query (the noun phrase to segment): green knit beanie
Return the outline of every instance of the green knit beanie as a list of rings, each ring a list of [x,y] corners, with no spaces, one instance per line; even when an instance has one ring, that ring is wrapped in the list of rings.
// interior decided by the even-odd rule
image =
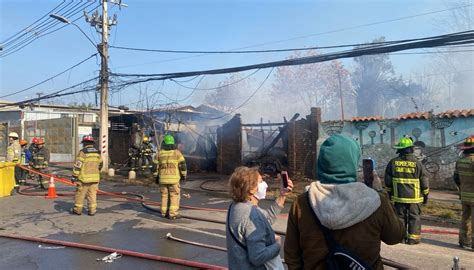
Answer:
[[[320,182],[324,184],[343,184],[353,182],[355,182],[357,178],[357,174],[358,166],[361,155],[361,151],[359,145],[355,140],[343,135],[338,134],[330,137],[321,145],[317,164],[317,173]]]

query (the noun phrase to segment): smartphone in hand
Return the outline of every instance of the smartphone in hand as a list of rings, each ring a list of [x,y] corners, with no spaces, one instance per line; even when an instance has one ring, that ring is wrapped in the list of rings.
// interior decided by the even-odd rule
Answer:
[[[282,171],[281,173],[282,183],[284,188],[288,188],[288,172],[286,171]]]

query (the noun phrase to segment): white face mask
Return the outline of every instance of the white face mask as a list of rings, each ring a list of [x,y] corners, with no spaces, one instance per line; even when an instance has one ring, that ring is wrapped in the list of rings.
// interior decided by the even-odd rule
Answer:
[[[264,181],[263,181],[258,184],[256,194],[255,192],[254,197],[258,199],[259,200],[265,199],[266,195],[266,191],[268,186],[266,182]]]

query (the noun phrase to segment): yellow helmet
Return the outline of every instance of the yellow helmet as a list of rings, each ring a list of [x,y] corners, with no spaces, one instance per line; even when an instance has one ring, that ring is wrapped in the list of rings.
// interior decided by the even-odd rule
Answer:
[[[144,136],[143,139],[144,144],[145,143],[149,142],[149,137],[148,136]]]
[[[8,136],[8,137],[17,138],[18,140],[19,136],[16,132],[10,132]]]

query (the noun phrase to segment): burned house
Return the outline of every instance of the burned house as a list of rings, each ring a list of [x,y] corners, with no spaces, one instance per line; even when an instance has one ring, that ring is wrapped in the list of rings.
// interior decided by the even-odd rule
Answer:
[[[111,117],[110,154],[112,162],[117,166],[125,166],[128,161],[128,149],[133,145],[139,145],[145,135],[149,137],[156,152],[160,149],[162,139],[165,134],[172,134],[174,137],[179,150],[184,154],[190,171],[215,171],[217,154],[216,143],[216,131],[219,125],[230,119],[229,115],[210,106],[204,105],[196,107],[191,106],[162,108],[144,112],[135,112],[134,114]]]

